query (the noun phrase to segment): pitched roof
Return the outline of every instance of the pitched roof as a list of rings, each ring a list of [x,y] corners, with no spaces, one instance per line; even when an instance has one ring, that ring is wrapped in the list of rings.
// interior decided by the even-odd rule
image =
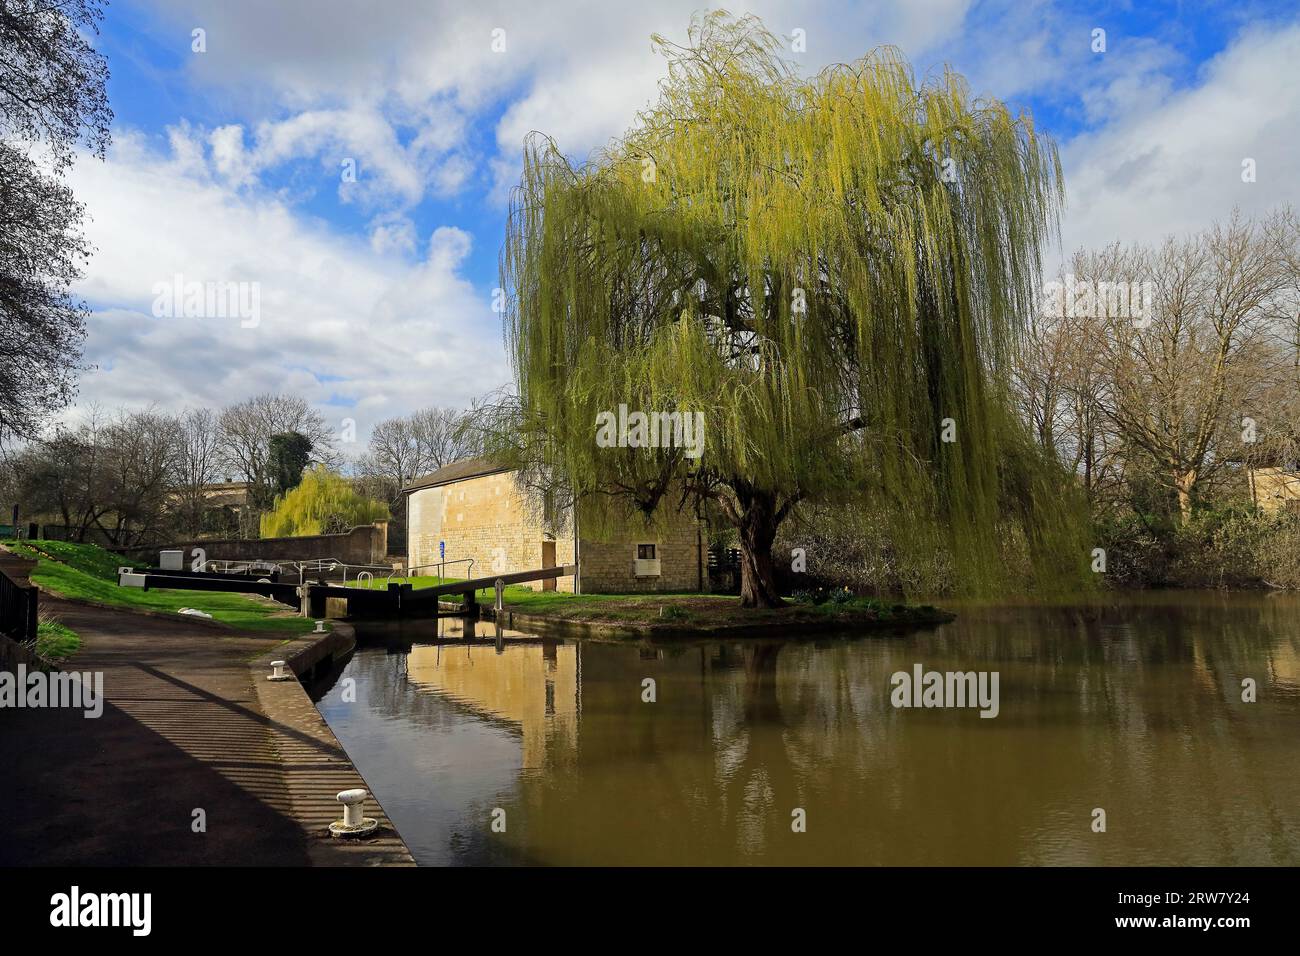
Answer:
[[[475,457],[454,462],[443,467],[430,474],[418,479],[402,489],[403,494],[415,491],[511,470],[487,457]]]

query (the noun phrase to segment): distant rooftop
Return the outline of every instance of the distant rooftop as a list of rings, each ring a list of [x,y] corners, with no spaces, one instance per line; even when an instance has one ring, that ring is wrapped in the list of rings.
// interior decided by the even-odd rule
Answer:
[[[413,482],[402,489],[403,493],[444,485],[460,481],[512,470],[484,456],[459,460],[447,465]]]

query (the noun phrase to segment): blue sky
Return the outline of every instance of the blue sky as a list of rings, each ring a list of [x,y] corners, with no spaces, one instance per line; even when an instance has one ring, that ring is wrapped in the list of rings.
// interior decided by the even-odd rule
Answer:
[[[531,128],[547,132],[573,157],[582,157],[623,131],[654,94],[663,65],[650,49],[651,32],[681,41],[697,4],[434,2],[116,0],[109,7],[97,45],[109,59],[115,140],[106,163],[82,157],[72,182],[93,219],[87,230],[98,251],[79,290],[94,308],[80,405],[222,405],[268,389],[300,391],[333,420],[356,419],[361,440],[376,421],[431,404],[463,404],[509,380],[492,298],[508,188],[517,178],[521,138]],[[1204,227],[1237,207],[1254,214],[1293,199],[1300,176],[1300,15],[1294,3],[1076,3],[921,0],[895,3],[761,3],[730,8],[758,14],[778,36],[804,30],[807,50],[789,56],[809,73],[890,42],[900,47],[921,75],[951,64],[980,92],[1027,109],[1061,146],[1069,200],[1062,226],[1062,247],[1151,240]],[[259,283],[261,316],[253,328],[227,318],[155,317],[155,285],[178,275],[186,281]],[[1241,162],[1254,159],[1258,178],[1242,183]],[[1095,29],[1105,30],[1105,52],[1092,50]],[[193,50],[195,29],[203,30],[204,51]],[[341,176],[347,163],[356,165],[355,183]]]

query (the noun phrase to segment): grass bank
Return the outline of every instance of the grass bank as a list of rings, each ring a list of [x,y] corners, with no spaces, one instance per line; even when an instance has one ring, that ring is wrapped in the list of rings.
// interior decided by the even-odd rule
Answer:
[[[59,541],[29,540],[3,542],[12,552],[39,562],[29,577],[31,581],[56,596],[131,610],[178,615],[181,608],[195,608],[209,614],[218,622],[239,629],[278,632],[302,632],[305,622],[286,606],[252,596],[232,593],[155,589],[124,588],[117,585],[117,567],[129,563],[122,558],[94,545]]]
[[[736,630],[797,625],[898,628],[934,625],[952,620],[955,615],[929,605],[907,605],[840,593],[814,604],[812,600],[793,601],[781,609],[754,609],[741,607],[737,596],[690,593],[619,594],[574,594],[558,591],[536,591],[520,586],[507,586],[503,597],[506,609],[515,613],[562,623],[623,626],[651,632]],[[432,576],[408,579],[414,588],[430,587],[445,581]],[[476,598],[481,605],[491,606],[496,598],[493,588],[476,591]],[[459,595],[447,595],[448,602],[459,602]],[[372,586],[383,587],[383,582],[374,582]]]

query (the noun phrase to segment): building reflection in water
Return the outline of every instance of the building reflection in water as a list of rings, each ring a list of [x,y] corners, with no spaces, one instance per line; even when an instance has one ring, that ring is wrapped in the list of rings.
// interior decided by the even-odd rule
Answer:
[[[579,677],[580,660],[579,645],[550,642],[511,644],[502,652],[491,646],[460,646],[426,645],[413,647],[407,658],[407,679],[422,689],[437,694],[488,722],[501,722],[518,732],[522,739],[522,767],[527,770],[543,768],[549,749],[571,750],[576,746],[580,708]]]

